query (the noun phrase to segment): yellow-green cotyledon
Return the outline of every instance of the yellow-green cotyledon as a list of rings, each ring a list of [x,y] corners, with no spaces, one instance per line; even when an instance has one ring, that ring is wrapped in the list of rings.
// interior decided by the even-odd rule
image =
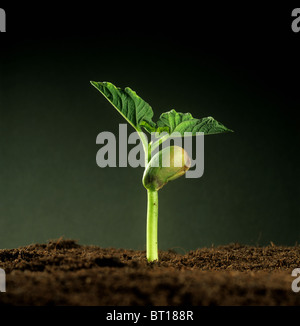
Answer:
[[[146,167],[143,177],[143,184],[146,189],[156,191],[160,189],[170,181],[176,179],[185,174],[187,170],[191,167],[191,160],[187,152],[182,148],[178,146],[171,146],[163,149],[154,155]]]

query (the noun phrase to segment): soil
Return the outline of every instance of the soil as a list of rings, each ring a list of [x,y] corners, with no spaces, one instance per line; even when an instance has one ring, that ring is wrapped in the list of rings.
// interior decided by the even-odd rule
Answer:
[[[16,249],[0,250],[0,267],[6,271],[6,293],[0,293],[0,305],[56,305],[89,306],[93,305],[108,306],[121,306],[142,305],[164,306],[193,305],[300,305],[300,293],[292,292],[291,285],[295,278],[291,274],[292,270],[300,267],[300,246],[286,247],[272,245],[264,247],[247,246],[236,244],[200,249],[181,254],[171,251],[163,251],[159,253],[160,261],[152,263],[146,262],[145,251],[105,248],[79,245],[76,241],[60,239],[44,244],[35,244]]]

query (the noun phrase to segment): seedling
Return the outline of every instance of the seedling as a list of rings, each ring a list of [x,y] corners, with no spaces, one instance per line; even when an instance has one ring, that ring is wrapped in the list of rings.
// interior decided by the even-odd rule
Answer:
[[[160,118],[156,123],[152,121],[153,115],[153,111],[150,105],[141,98],[132,90],[128,87],[124,89],[118,88],[111,83],[107,82],[97,82],[91,81],[91,83],[97,90],[101,92],[104,96],[138,133],[142,143],[145,154],[145,169],[143,177],[143,185],[147,190],[148,196],[147,219],[147,234],[146,255],[149,262],[158,260],[157,227],[158,217],[158,191],[170,181],[174,180],[185,174],[191,165],[191,160],[187,152],[182,148],[178,146],[171,146],[164,148],[154,155],[154,150],[170,137],[174,132],[178,133],[183,137],[185,132],[189,132],[191,136],[196,136],[197,132],[206,135],[222,133],[232,131],[211,117],[199,119],[193,118],[190,113],[181,113],[174,110],[161,114]],[[148,142],[148,138],[143,130],[149,133],[164,134],[164,136],[159,138],[154,142]],[[165,164],[167,160],[170,164]]]

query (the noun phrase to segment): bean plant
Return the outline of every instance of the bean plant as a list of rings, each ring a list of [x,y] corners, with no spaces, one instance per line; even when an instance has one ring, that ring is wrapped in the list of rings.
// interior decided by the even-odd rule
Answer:
[[[147,191],[148,204],[147,209],[146,257],[149,262],[158,261],[158,243],[157,239],[158,219],[158,191],[170,181],[174,180],[185,174],[187,170],[191,167],[191,159],[186,151],[181,146],[169,146],[159,150],[162,144],[171,137],[173,133],[179,133],[182,137],[188,132],[192,136],[196,136],[198,132],[207,135],[223,133],[232,131],[216,120],[211,117],[207,117],[199,119],[194,118],[190,113],[183,113],[173,110],[161,114],[157,122],[152,120],[154,114],[151,106],[140,97],[133,90],[128,87],[124,89],[119,88],[108,82],[99,82],[91,81],[91,83],[112,105],[135,130],[139,135],[145,154],[145,167],[142,182]],[[144,131],[151,134],[164,135],[150,142]],[[159,151],[154,154],[154,150],[158,148]]]

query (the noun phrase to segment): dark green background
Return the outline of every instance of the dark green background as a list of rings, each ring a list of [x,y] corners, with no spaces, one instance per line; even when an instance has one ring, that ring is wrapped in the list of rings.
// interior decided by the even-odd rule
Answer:
[[[234,130],[234,134],[206,136],[205,141],[205,173],[201,179],[178,179],[159,192],[159,248],[164,249],[172,248],[182,251],[199,247],[236,242],[255,245],[275,244],[294,245],[299,239],[299,118],[299,48],[300,36],[291,32],[290,21],[287,17],[278,26],[278,20],[273,19],[273,30],[261,17],[260,26],[238,25],[242,20],[235,16],[223,22],[223,30],[206,22],[184,25],[180,19],[175,27],[166,23],[163,29],[129,32],[124,26],[117,30],[101,27],[92,34],[28,36],[6,34],[5,47],[1,49],[0,78],[0,248],[10,248],[61,237],[77,239],[81,244],[91,244],[107,247],[145,249],[146,207],[146,192],[141,183],[143,168],[112,168],[100,169],[96,164],[96,136],[104,130],[118,134],[118,125],[125,122],[108,102],[89,84],[89,80],[110,81],[120,87],[129,86],[151,105],[155,113],[154,120],[163,112],[173,109],[183,112],[190,112],[196,117],[212,116]]]

